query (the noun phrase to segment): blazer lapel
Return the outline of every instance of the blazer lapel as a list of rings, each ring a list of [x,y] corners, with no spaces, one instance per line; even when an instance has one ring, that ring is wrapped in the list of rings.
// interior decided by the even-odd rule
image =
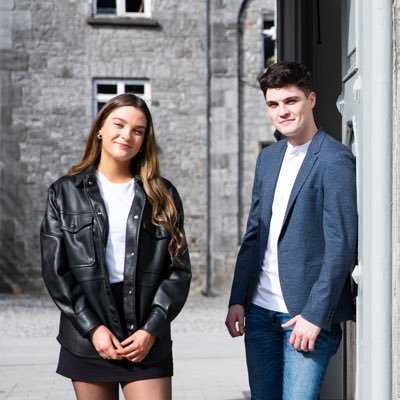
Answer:
[[[307,152],[306,156],[300,168],[299,172],[297,176],[291,192],[286,210],[285,215],[282,226],[284,226],[286,222],[289,212],[292,207],[295,200],[304,183],[312,168],[318,158],[318,154],[322,143],[326,136],[326,134],[322,131],[318,131],[314,137]]]
[[[278,178],[283,160],[286,150],[287,146],[287,140],[283,140],[278,143],[283,143],[272,156],[269,161],[265,173],[263,177],[263,192],[261,198],[263,200],[266,210],[272,209],[272,204],[275,190]]]
[[[277,181],[287,146],[287,139],[283,139],[277,143],[281,145],[276,147],[276,151],[268,158],[268,162],[262,170],[263,175],[262,180],[262,192],[260,196],[260,201],[262,201],[261,211],[261,218],[262,224],[260,232],[260,257],[264,253],[267,242],[272,211],[272,205]]]

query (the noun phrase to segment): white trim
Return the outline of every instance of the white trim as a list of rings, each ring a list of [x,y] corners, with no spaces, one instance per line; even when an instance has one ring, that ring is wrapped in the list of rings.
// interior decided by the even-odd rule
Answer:
[[[151,0],[144,0],[144,8],[143,12],[126,12],[126,0],[116,0],[116,10],[115,14],[111,14],[120,17],[129,17],[133,18],[142,17],[150,18],[151,16]],[[99,14],[97,10],[97,4],[96,0],[94,1],[93,2],[93,10],[94,14]]]
[[[96,115],[98,111],[97,106],[98,102],[104,103],[108,101],[117,95],[121,94],[126,93],[125,88],[126,85],[143,85],[144,93],[133,93],[145,100],[145,101],[150,108],[151,104],[151,85],[149,80],[145,79],[114,79],[101,78],[93,80],[93,107],[94,115]],[[98,85],[103,85],[116,85],[116,93],[114,94],[98,93]]]

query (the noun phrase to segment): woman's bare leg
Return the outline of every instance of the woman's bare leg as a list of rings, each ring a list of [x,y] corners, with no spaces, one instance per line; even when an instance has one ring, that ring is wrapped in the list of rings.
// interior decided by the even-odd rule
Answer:
[[[162,378],[143,380],[133,382],[123,383],[121,384],[125,399],[126,400],[172,400],[172,390],[171,377],[165,377],[167,378]]]
[[[77,400],[118,400],[119,396],[119,387],[118,383],[110,382],[91,382],[73,381],[73,385],[75,392]]]

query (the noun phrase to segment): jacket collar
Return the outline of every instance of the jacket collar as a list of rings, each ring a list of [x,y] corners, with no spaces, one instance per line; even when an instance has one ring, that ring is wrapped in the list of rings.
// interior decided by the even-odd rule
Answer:
[[[92,165],[80,172],[73,177],[75,177],[74,186],[78,187],[79,186],[83,185],[84,181],[86,180],[86,181],[90,179],[96,180],[96,174],[97,168],[93,165]],[[134,176],[135,182],[139,183],[142,187],[143,185],[142,180],[139,174],[135,174]]]
[[[319,153],[321,146],[323,142],[326,138],[327,137],[327,133],[324,130],[320,129],[319,129],[313,138],[310,144],[310,146],[308,150],[308,153],[316,155],[318,153]]]

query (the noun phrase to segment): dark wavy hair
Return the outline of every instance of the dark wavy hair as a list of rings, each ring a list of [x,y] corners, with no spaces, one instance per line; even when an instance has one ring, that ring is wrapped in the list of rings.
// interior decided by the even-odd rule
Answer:
[[[179,219],[179,215],[172,197],[170,193],[165,186],[160,174],[157,146],[154,131],[152,117],[148,107],[143,99],[133,94],[126,93],[117,96],[108,101],[100,110],[92,124],[86,143],[84,155],[80,163],[70,168],[68,172],[71,176],[79,173],[91,166],[97,167],[99,163],[101,154],[102,142],[97,136],[108,116],[116,109],[121,107],[130,106],[142,111],[146,118],[147,124],[143,143],[140,151],[131,161],[132,174],[139,174],[142,180],[145,191],[152,205],[152,222],[156,225],[161,226],[166,229],[171,237],[168,248],[171,258],[178,259],[184,245],[184,235],[180,228]]]
[[[295,86],[302,90],[307,97],[313,90],[312,83],[312,78],[310,73],[305,65],[299,63],[286,61],[282,61],[271,65],[259,79],[259,84],[265,98],[267,90],[272,88],[276,89],[291,85]]]

